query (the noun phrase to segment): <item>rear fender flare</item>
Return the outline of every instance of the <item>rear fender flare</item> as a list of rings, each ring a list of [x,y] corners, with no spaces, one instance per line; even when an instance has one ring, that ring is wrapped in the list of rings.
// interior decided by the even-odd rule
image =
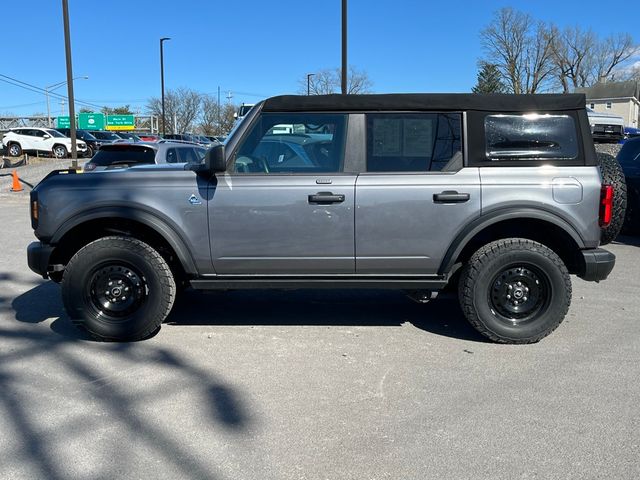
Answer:
[[[544,210],[522,207],[524,208],[513,207],[490,212],[477,218],[462,229],[450,245],[439,269],[439,274],[446,274],[451,272],[457,258],[469,242],[479,233],[483,230],[491,226],[500,222],[517,218],[525,218],[545,221],[559,227],[567,233],[576,243],[581,248],[585,248],[584,240],[575,228],[565,220],[559,216],[551,212]]]

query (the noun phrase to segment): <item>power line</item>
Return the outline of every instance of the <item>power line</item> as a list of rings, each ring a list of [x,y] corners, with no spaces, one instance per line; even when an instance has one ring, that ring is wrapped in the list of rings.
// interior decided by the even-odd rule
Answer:
[[[0,106],[0,109],[8,109],[26,107],[38,105],[42,105],[46,103],[44,101],[40,101],[40,102],[31,103],[27,104],[16,105],[8,106]]]
[[[47,94],[51,97],[61,99],[68,100],[66,96],[55,93],[42,88],[3,74],[0,74],[0,80],[10,84],[36,93]],[[74,102],[83,105],[101,109],[104,106],[97,105],[85,101],[77,100]]]

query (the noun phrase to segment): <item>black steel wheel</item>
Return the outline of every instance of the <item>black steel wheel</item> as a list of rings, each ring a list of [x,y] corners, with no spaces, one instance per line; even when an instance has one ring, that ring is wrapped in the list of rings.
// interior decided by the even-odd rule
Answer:
[[[508,266],[495,276],[488,292],[489,301],[493,311],[498,319],[510,325],[520,325],[532,321],[545,312],[549,305],[551,290],[547,275],[535,266],[530,264],[516,264]]]
[[[173,275],[165,259],[154,249],[140,240],[128,237],[113,236],[102,238],[90,243],[78,251],[67,264],[62,279],[62,293],[65,309],[75,324],[99,340],[126,341],[144,339],[157,330],[172,308],[176,293],[176,287]]]
[[[568,271],[557,254],[544,245],[528,239],[510,238],[492,242],[479,249],[469,260],[460,275],[459,296],[461,306],[467,320],[483,335],[496,342],[517,344],[537,342],[555,330],[566,316],[571,300],[571,283]]]

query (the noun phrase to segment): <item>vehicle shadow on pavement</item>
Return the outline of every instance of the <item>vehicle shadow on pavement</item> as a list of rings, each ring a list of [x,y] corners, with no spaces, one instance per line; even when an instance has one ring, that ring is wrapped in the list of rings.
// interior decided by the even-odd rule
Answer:
[[[188,290],[179,295],[165,323],[176,325],[226,325],[245,326],[249,325],[272,326],[304,325],[321,326],[399,326],[407,322],[422,330],[434,334],[468,341],[485,342],[485,338],[469,325],[461,312],[456,298],[446,294],[427,304],[417,304],[400,291],[386,290],[243,290],[221,292],[203,292]],[[80,340],[91,340],[89,336],[73,326],[64,311],[58,285],[49,281],[36,286],[15,299],[12,303],[17,321],[28,323],[39,323],[49,318],[58,318],[50,326],[54,332],[66,338]]]
[[[87,341],[88,337],[74,327],[64,313],[58,285],[45,281],[11,301],[16,320],[25,324],[21,327],[0,325],[0,341],[7,347],[0,350],[0,407],[15,438],[15,448],[0,452],[0,465],[7,465],[9,458],[17,458],[39,477],[54,480],[72,478],[72,468],[56,456],[61,446],[83,434],[90,438],[95,426],[96,412],[106,416],[110,425],[118,425],[121,434],[141,442],[159,458],[170,463],[182,478],[214,479],[223,477],[216,466],[215,459],[206,460],[191,452],[189,439],[167,433],[169,429],[157,415],[172,397],[178,399],[188,395],[198,401],[188,407],[202,410],[198,428],[200,433],[214,438],[221,429],[248,438],[255,419],[251,417],[240,393],[207,365],[195,362],[180,350],[150,342],[124,343],[102,343]],[[69,389],[68,404],[68,420],[50,429],[42,412],[53,407],[30,398],[34,385],[43,380],[41,375],[26,371],[18,375],[25,362],[45,361],[67,385],[79,387]],[[114,466],[108,462],[96,467],[94,478],[114,478],[107,471]],[[120,453],[114,451],[113,458],[132,458],[128,445],[123,441]],[[53,319],[50,330],[29,325]],[[132,371],[145,376],[143,383]],[[1,308],[5,313],[10,309],[5,305]],[[86,407],[87,396],[92,399]],[[119,465],[123,472],[127,465]]]
[[[399,326],[407,322],[428,333],[470,341],[483,342],[487,341],[465,320],[455,297],[445,294],[427,304],[419,304],[411,300],[402,292],[390,290],[298,290],[284,291],[262,290],[242,290],[223,292],[200,292],[187,290],[179,296],[166,322],[175,325],[207,325],[244,326],[249,325],[272,326],[306,325],[319,326]]]
[[[633,246],[640,247],[640,236],[623,235],[619,235],[615,240],[613,243],[616,244]]]

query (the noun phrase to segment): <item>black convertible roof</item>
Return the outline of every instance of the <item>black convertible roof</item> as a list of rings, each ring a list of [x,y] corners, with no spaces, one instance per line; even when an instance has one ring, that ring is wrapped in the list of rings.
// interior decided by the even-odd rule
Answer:
[[[458,111],[476,110],[481,111],[504,112],[577,110],[586,108],[585,94],[526,94],[522,95],[508,94],[413,94],[406,94],[339,95],[341,94],[303,96],[287,95],[268,98],[264,101],[263,111],[406,111],[436,110],[445,111],[451,110]]]

